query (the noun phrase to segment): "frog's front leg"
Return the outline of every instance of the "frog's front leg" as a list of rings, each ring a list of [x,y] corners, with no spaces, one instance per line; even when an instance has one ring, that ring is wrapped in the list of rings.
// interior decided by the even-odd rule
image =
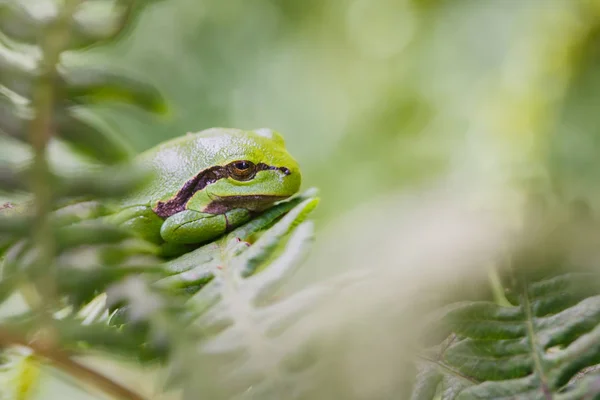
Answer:
[[[228,231],[250,220],[251,218],[251,212],[245,209],[238,208],[230,210],[222,214],[213,214],[200,212],[192,210],[185,210],[169,217],[163,222],[160,232],[163,239],[167,242],[183,244],[202,243],[214,239]]]

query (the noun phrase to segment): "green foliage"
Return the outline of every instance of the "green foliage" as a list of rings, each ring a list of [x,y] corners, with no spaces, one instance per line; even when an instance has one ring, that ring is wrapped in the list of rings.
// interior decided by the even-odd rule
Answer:
[[[111,325],[122,327],[132,323],[145,331],[140,339],[143,344],[157,317],[157,310],[165,310],[164,320],[169,320],[173,310],[183,306],[172,301],[167,305],[168,298],[159,294],[169,293],[185,302],[186,324],[191,323],[190,335],[202,335],[213,330],[212,322],[203,323],[201,317],[228,295],[227,287],[243,285],[239,288],[250,292],[252,298],[261,299],[265,296],[271,296],[300,262],[307,251],[306,247],[312,238],[311,222],[303,222],[318,202],[313,189],[303,194],[279,204],[216,241],[164,263],[150,288],[130,280],[109,288],[107,305],[114,310],[108,320]],[[181,341],[181,333],[173,329],[172,335]],[[144,271],[147,275],[153,271],[145,265]],[[249,243],[256,235],[260,235],[255,242]],[[235,300],[241,302],[248,299],[238,298]],[[184,345],[182,351],[190,353]],[[174,327],[163,326],[171,331]]]
[[[479,240],[498,227],[472,231],[468,215],[439,212],[455,199],[444,191],[422,215],[418,206],[407,207],[396,193],[411,183],[443,174],[470,184],[458,187],[463,202],[497,206],[491,214],[515,232],[540,210],[521,209],[520,201],[535,192],[548,201],[569,202],[572,185],[586,197],[595,194],[596,105],[598,8],[595,0],[556,0],[550,8],[533,1],[447,2],[407,0],[253,1],[171,0],[141,13],[152,1],[114,0],[0,0],[0,195],[26,201],[0,204],[0,304],[11,312],[0,319],[0,397],[29,399],[39,381],[41,360],[73,377],[67,385],[90,383],[115,398],[155,398],[150,377],[132,390],[75,358],[107,354],[113,366],[123,359],[142,369],[158,367],[168,380],[159,389],[180,391],[184,399],[400,398],[412,389],[413,399],[600,399],[600,286],[595,268],[579,271],[561,258],[554,258],[536,272],[526,261],[497,290],[495,303],[477,275],[493,257]],[[169,137],[210,126],[256,127],[269,124],[282,130],[298,154],[307,181],[321,185],[326,202],[322,215],[320,253],[309,263],[303,263],[313,240],[313,223],[307,219],[319,201],[312,189],[278,205],[219,239],[171,260],[160,259],[153,245],[101,219],[112,211],[103,202],[118,198],[144,182],[146,173],[131,169],[129,139],[139,151]],[[411,334],[422,318],[420,306],[432,297],[445,297],[459,281],[457,299],[471,299],[444,307],[425,331],[441,344],[417,352],[417,372],[399,367],[413,363]],[[159,84],[175,105],[172,112],[159,92],[142,74]],[[8,143],[26,152],[26,162],[18,162]],[[582,264],[596,266],[598,253],[586,253]],[[513,254],[497,236],[491,247]],[[144,20],[136,34],[126,36],[139,16]],[[466,293],[479,284],[483,288],[476,301]],[[154,113],[177,117],[168,121],[149,120]],[[25,299],[24,311],[10,305],[14,299]],[[580,237],[565,245],[577,253]],[[593,214],[594,202],[581,218],[585,222]],[[543,242],[541,252],[552,250],[555,242]],[[477,260],[474,271],[458,266]],[[485,256],[463,256],[464,248]],[[565,191],[555,199],[554,185]]]
[[[26,202],[4,205],[0,211],[0,248],[2,259],[1,300],[25,298],[25,311],[4,320],[0,326],[1,347],[26,346],[36,354],[76,377],[118,397],[138,398],[136,394],[86,368],[71,358],[71,353],[102,350],[110,354],[140,358],[157,357],[144,345],[146,339],[132,333],[130,328],[117,330],[101,322],[83,322],[80,309],[108,289],[133,279],[139,279],[145,287],[158,277],[166,276],[154,247],[136,237],[130,232],[105,223],[99,218],[110,212],[101,201],[121,197],[145,181],[147,174],[128,165],[127,160],[132,153],[117,134],[84,108],[92,102],[119,101],[154,112],[166,111],[165,102],[153,87],[134,78],[100,68],[66,66],[62,61],[65,52],[94,44],[114,40],[131,19],[134,2],[118,2],[112,14],[107,16],[107,31],[79,22],[80,1],[70,0],[61,5],[50,4],[56,11],[53,17],[38,17],[19,2],[3,2],[0,6],[0,76],[2,111],[1,133],[31,146],[31,159],[25,164],[5,163],[0,166],[2,191],[30,193]],[[47,151],[55,141],[61,141],[88,159],[78,170],[65,171],[50,162]],[[30,341],[35,337],[45,337],[46,343],[40,345]]]
[[[200,389],[207,398],[226,398],[242,392],[250,385],[272,390],[280,384],[274,374],[278,367],[274,365],[265,369],[261,359],[281,334],[302,314],[310,311],[319,294],[291,296],[282,291],[282,287],[301,264],[313,239],[313,224],[304,220],[318,202],[312,191],[274,207],[252,221],[213,243],[203,247],[167,264],[167,268],[177,271],[176,275],[156,283],[192,294],[188,301],[191,328],[198,336],[192,349],[183,347],[180,353],[176,353],[170,368],[168,387],[184,387],[184,398],[194,398]],[[269,226],[252,245],[246,241]],[[234,384],[226,384],[236,375],[242,380]],[[283,360],[289,354],[279,354]]]
[[[7,379],[16,379],[18,398],[25,398],[35,385],[38,368],[34,357],[40,357],[75,377],[116,397],[138,399],[140,395],[78,363],[72,356],[99,352],[144,363],[159,362],[186,367],[172,369],[172,383],[194,371],[189,361],[200,357],[189,349],[198,346],[198,337],[214,331],[215,325],[204,317],[221,309],[221,299],[230,299],[229,291],[219,292],[224,288],[244,282],[242,294],[234,297],[238,308],[246,300],[266,309],[282,282],[299,264],[312,237],[312,224],[303,222],[318,202],[312,190],[279,204],[219,240],[168,262],[157,257],[157,248],[127,230],[106,222],[103,218],[112,212],[103,201],[119,198],[145,182],[147,172],[134,169],[127,163],[131,152],[113,129],[85,107],[94,104],[117,101],[156,113],[166,113],[166,104],[155,88],[138,79],[105,68],[63,64],[63,52],[115,40],[137,14],[133,1],[118,1],[104,26],[100,18],[92,18],[95,24],[79,20],[91,3],[71,0],[56,9],[56,18],[39,18],[22,3],[0,3],[0,27],[4,35],[0,55],[1,133],[30,146],[31,159],[23,164],[8,162],[0,165],[0,182],[3,192],[26,194],[27,201],[16,204],[7,203],[0,210],[0,259],[1,263],[0,302],[23,296],[26,310],[0,322],[0,345],[11,349],[18,345],[28,347],[30,352],[15,355],[8,352],[3,363]],[[58,140],[81,155],[80,168],[61,168],[49,160],[49,148]],[[218,318],[232,321],[248,318],[240,312]],[[31,337],[44,337],[40,345],[31,342]],[[10,384],[3,395],[12,396]]]
[[[126,160],[132,153],[124,144],[118,135],[112,132],[92,115],[81,110],[80,106],[101,101],[117,101],[136,105],[153,112],[166,112],[166,107],[162,98],[153,87],[137,79],[110,70],[105,67],[54,65],[63,51],[95,44],[101,41],[115,40],[133,13],[134,1],[123,1],[113,14],[105,17],[112,28],[98,32],[91,26],[76,24],[64,25],[60,18],[72,19],[72,15],[58,15],[55,19],[38,19],[21,4],[13,1],[0,4],[2,17],[4,21],[2,46],[0,50],[0,73],[2,80],[1,102],[2,106],[2,132],[18,140],[28,140],[28,129],[34,118],[36,91],[49,90],[56,94],[52,99],[52,129],[54,134],[75,148],[101,161],[109,163]],[[34,50],[24,46],[24,42],[40,46]],[[70,14],[74,12],[79,2],[72,2]]]
[[[490,302],[465,302],[451,305],[438,315],[439,321],[438,329],[450,328],[454,333],[440,345],[430,349],[422,355],[412,399],[497,399],[501,398],[522,399],[584,399],[600,397],[600,387],[590,383],[597,379],[589,368],[600,363],[600,277],[596,272],[573,272],[547,276],[543,279],[516,279],[507,289],[514,305],[506,307]]]

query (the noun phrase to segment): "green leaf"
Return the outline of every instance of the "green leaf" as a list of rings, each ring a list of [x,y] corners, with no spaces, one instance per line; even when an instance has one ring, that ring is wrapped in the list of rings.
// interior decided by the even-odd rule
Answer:
[[[90,112],[79,108],[71,108],[68,113],[57,116],[58,130],[61,138],[69,144],[75,149],[100,161],[109,164],[126,160],[130,158],[134,155],[133,151],[109,125]]]
[[[77,318],[69,316],[64,318],[54,320],[53,323],[56,333],[56,338],[61,349],[72,352],[76,354],[82,352],[92,349],[96,351],[104,351],[122,357],[126,357],[133,360],[147,357],[148,353],[147,348],[140,345],[140,337],[130,330],[123,328],[119,329],[102,322],[83,323]],[[27,332],[35,321],[27,321],[22,324],[15,323],[12,329],[16,331],[20,331]]]
[[[181,335],[183,322],[187,321],[180,299],[150,284],[168,275],[158,259],[156,246],[137,237],[132,232],[109,223],[105,217],[111,213],[111,201],[103,205],[98,200],[119,198],[146,182],[147,174],[127,164],[110,165],[127,161],[135,152],[112,127],[85,107],[94,101],[120,101],[153,112],[166,112],[166,103],[158,91],[142,81],[102,67],[69,67],[70,54],[63,53],[74,48],[112,41],[131,28],[131,23],[140,8],[152,1],[42,1],[0,0],[0,134],[23,141],[23,155],[4,147],[4,157],[19,166],[0,165],[0,188],[9,192],[11,201],[20,195],[27,200],[33,196],[33,202],[14,210],[0,203],[0,260],[2,264],[0,286],[0,304],[17,289],[22,289],[29,311],[5,319],[3,329],[13,329],[16,335],[36,340],[45,327],[51,328],[50,347],[65,357],[70,349],[76,352],[104,350],[117,356],[130,355],[142,361],[163,357]],[[105,311],[105,305],[87,308],[88,316],[78,308],[106,291],[126,299],[129,325],[117,328],[101,323],[89,323]],[[29,396],[22,379],[14,396],[21,398]],[[17,193],[29,189],[31,174],[46,177],[43,181],[35,180],[30,193]],[[66,144],[79,153],[77,157],[59,147]],[[44,229],[44,234],[30,235],[32,228]],[[30,125],[36,115],[40,116],[40,124]],[[27,215],[32,211],[37,213],[34,221]]]
[[[411,400],[427,400],[435,398],[438,386],[440,383],[443,377],[436,369],[430,368],[427,364],[423,363],[424,364],[419,366],[415,381],[413,385],[413,390]]]
[[[0,183],[2,190],[7,191],[23,190],[27,187],[27,183],[22,173],[14,168],[10,165],[4,163],[0,163]]]
[[[58,248],[62,250],[73,247],[86,245],[118,243],[126,239],[134,237],[134,233],[126,229],[121,228],[114,225],[92,220],[61,227],[56,232],[56,240]]]
[[[147,275],[140,275],[136,276],[129,276],[110,286],[107,291],[107,308],[113,312],[108,322],[111,325],[132,330],[141,345],[145,347],[153,357],[162,358],[178,347],[187,343],[188,332],[184,328],[186,327],[188,318],[181,298],[174,296],[155,286],[149,280]]]
[[[24,53],[5,46],[0,41],[0,77],[2,77],[0,83],[3,87],[24,98],[31,98],[33,91],[33,87],[38,76],[37,62],[33,56]]]
[[[0,370],[0,398],[9,399],[27,400],[32,398],[37,388],[41,366],[38,358],[28,348],[21,347],[2,348]]]
[[[153,86],[143,81],[127,75],[123,72],[112,71],[104,67],[97,66],[91,67],[87,66],[67,69],[62,72],[66,87],[68,98],[78,103],[89,103],[111,101],[136,105],[147,111],[163,114],[167,112],[167,104],[158,90]]]
[[[28,234],[31,227],[32,220],[28,217],[20,216],[8,216],[0,215],[0,233],[6,233],[14,235],[24,235]]]
[[[56,226],[64,226],[87,220],[91,220],[109,214],[110,210],[103,204],[97,201],[78,201],[71,204],[67,204],[59,208],[51,214],[50,218]]]
[[[67,176],[57,176],[56,178],[59,184],[55,191],[57,193],[67,197],[78,197],[83,196],[98,199],[121,198],[127,194],[145,184],[150,176],[148,172],[129,164],[113,166],[106,166],[101,169],[90,171],[73,171]]]
[[[104,1],[89,1],[85,2],[80,6],[79,11],[74,17],[72,28],[72,38],[69,48],[74,49],[94,45],[100,45],[119,40],[124,35],[135,25],[135,20],[140,14],[143,8],[162,0],[146,0],[142,1],[134,0],[115,0],[114,2]]]
[[[35,43],[40,37],[42,27],[47,21],[41,21],[37,19],[21,4],[13,2],[0,2],[0,29],[5,34],[15,40],[26,43]]]
[[[9,275],[1,277],[3,278],[0,281],[0,304],[5,302],[18,288],[20,276],[16,275]]]
[[[270,226],[273,222],[292,209],[304,201],[314,198],[317,194],[317,190],[313,188],[308,190],[301,194],[278,204],[264,212],[246,224],[231,232],[228,236],[229,243],[231,244],[234,239],[248,240],[252,235],[261,231]],[[314,207],[306,210],[308,214]]]
[[[275,249],[277,245],[281,242],[282,238],[295,228],[298,224],[302,222],[307,216],[318,204],[319,200],[315,197],[304,201],[298,205],[286,215],[277,224],[258,240],[254,243],[255,244],[242,255],[243,259],[236,262],[244,268],[241,272],[242,276],[246,277],[252,275],[260,265]]]
[[[557,396],[557,400],[569,400],[592,399],[597,399],[599,390],[600,374],[596,373],[594,374],[587,374],[577,381],[577,384],[569,385],[564,392]]]
[[[522,399],[569,398],[580,398],[573,393],[580,393],[580,389],[571,387],[569,395],[563,394],[565,386],[579,373],[589,367],[600,363],[600,290],[598,273],[574,272],[524,284],[521,288],[517,305],[508,307],[486,302],[468,302],[451,305],[445,310],[437,329],[441,326],[450,327],[455,334],[448,344],[439,347],[418,363],[420,371],[415,384],[413,399],[434,399],[433,385],[437,386],[442,400],[453,399],[497,399],[501,398]],[[600,395],[600,385],[592,386],[593,392],[584,392],[591,397]]]
[[[162,270],[161,266],[155,265],[126,266],[120,265],[104,265],[93,268],[84,269],[59,266],[57,279],[59,291],[68,298],[70,304],[77,308],[89,302],[95,297],[105,292],[108,287],[128,276],[132,275],[156,273],[160,274]]]
[[[22,106],[17,106],[11,98],[7,94],[0,90],[0,132],[11,137],[21,140],[25,140],[27,130],[27,126],[30,120],[26,115],[25,111]]]
[[[294,230],[289,240],[281,254],[274,260],[270,262],[267,269],[261,273],[253,276],[248,279],[247,285],[256,291],[252,300],[254,304],[263,306],[276,300],[276,296],[277,292],[290,277],[296,272],[296,268],[301,265],[308,253],[308,249],[312,244],[314,236],[314,230],[312,222],[308,221],[301,224]],[[234,260],[233,262],[245,263],[246,265],[250,262],[247,260]],[[268,239],[270,241],[275,234]]]

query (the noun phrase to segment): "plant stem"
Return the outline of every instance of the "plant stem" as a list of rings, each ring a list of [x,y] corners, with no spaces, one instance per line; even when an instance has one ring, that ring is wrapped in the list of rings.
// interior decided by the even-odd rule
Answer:
[[[72,359],[69,354],[62,350],[51,346],[47,346],[45,341],[31,342],[27,341],[24,337],[4,327],[0,327],[0,347],[17,346],[23,346],[29,348],[37,355],[51,361],[54,366],[63,370],[73,376],[83,381],[116,398],[127,400],[144,400],[144,397],[114,381],[94,370]]]
[[[68,47],[72,16],[81,0],[65,0],[56,18],[43,33],[43,40],[41,45],[42,55],[40,66],[40,73],[33,98],[35,117],[30,127],[29,137],[34,156],[31,174],[31,190],[34,196],[35,221],[32,238],[38,253],[35,272],[36,274],[37,288],[44,299],[39,308],[47,309],[55,304],[56,294],[56,279],[53,266],[55,246],[49,215],[52,209],[53,197],[50,168],[46,153],[48,144],[54,132],[54,112],[57,95],[56,90],[58,78],[57,66],[60,60],[61,53]]]
[[[501,306],[508,307],[513,306],[507,299],[504,293],[504,289],[501,282],[496,266],[492,264],[488,268],[488,277],[495,303]]]

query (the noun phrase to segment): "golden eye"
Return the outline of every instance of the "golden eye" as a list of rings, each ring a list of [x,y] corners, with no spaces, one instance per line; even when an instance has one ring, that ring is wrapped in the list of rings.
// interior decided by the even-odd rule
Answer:
[[[251,179],[255,176],[256,172],[256,165],[250,161],[242,160],[240,161],[236,161],[229,164],[228,165],[229,176],[237,180],[242,181],[246,181]]]

